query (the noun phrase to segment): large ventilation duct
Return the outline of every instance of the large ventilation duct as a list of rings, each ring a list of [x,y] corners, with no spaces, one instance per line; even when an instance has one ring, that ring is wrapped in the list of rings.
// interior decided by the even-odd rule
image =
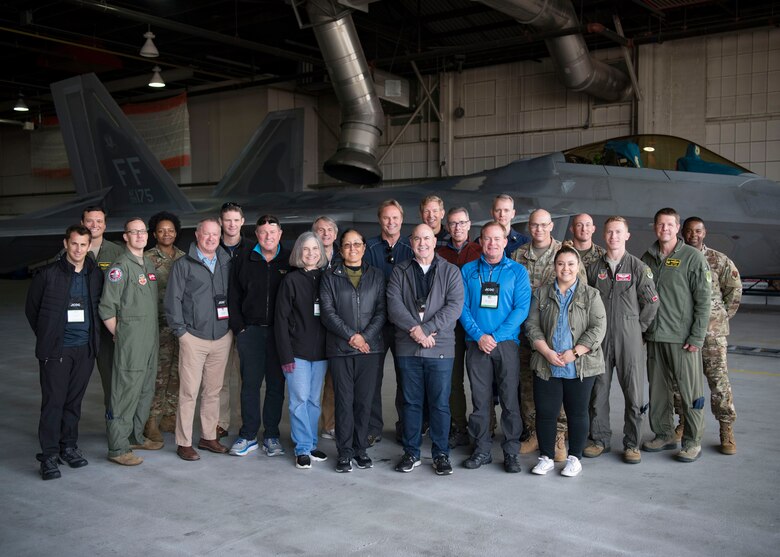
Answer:
[[[306,3],[306,9],[337,97],[341,107],[341,130],[337,152],[324,165],[323,170],[333,178],[356,184],[375,184],[382,180],[382,173],[378,165],[376,156],[379,139],[383,132],[383,113],[350,13],[333,5],[330,0],[311,0]]]
[[[624,73],[617,69],[591,57],[582,34],[573,34],[544,40],[548,49],[560,79],[567,88],[587,93],[595,97],[611,102],[619,101],[627,97],[631,91],[630,79]],[[570,0],[475,0],[504,13],[539,32],[545,32],[578,27],[579,23]]]

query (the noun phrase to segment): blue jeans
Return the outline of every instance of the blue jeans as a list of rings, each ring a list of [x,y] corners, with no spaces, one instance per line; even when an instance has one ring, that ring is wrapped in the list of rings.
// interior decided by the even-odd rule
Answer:
[[[318,424],[320,412],[320,397],[327,365],[327,360],[311,361],[295,358],[295,368],[293,372],[285,374],[287,382],[289,399],[289,410],[291,426],[291,435],[295,445],[295,455],[309,454],[317,447],[318,439]]]
[[[281,420],[284,397],[284,376],[278,358],[273,327],[264,327],[252,325],[247,327],[245,331],[239,334],[236,341],[240,359],[241,385],[241,403],[242,425],[239,433],[240,437],[247,439],[256,439],[261,423],[260,391],[263,380],[265,380],[266,388],[262,413],[262,421],[264,425],[264,438],[280,438],[279,424]]]
[[[420,458],[421,430],[423,419],[423,405],[427,394],[429,413],[430,436],[432,441],[432,456],[449,455],[448,441],[451,418],[449,404],[452,370],[454,358],[428,358],[403,356],[398,358],[402,379],[401,384],[403,395],[403,445],[405,451]]]

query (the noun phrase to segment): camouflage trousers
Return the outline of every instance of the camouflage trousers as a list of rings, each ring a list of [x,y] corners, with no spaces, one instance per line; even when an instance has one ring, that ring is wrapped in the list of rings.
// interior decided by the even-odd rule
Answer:
[[[726,423],[733,423],[737,417],[733,401],[732,390],[728,374],[727,355],[727,338],[722,336],[706,336],[702,350],[703,370],[711,392],[710,400],[712,413],[719,422]],[[675,385],[674,399],[675,413],[679,415],[681,406],[679,391]]]
[[[158,370],[155,382],[155,390],[149,417],[174,416],[178,407],[179,389],[179,379],[178,366],[179,346],[178,339],[169,327],[161,327],[159,335],[160,341]]]

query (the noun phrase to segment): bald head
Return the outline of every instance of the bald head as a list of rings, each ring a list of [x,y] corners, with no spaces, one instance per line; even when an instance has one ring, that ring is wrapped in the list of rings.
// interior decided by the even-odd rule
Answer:
[[[581,213],[572,218],[570,229],[573,236],[573,243],[575,248],[579,250],[586,250],[592,248],[592,236],[596,229],[591,216],[585,213]]]
[[[534,248],[546,248],[550,245],[552,240],[551,236],[551,232],[553,228],[553,224],[551,216],[549,212],[543,209],[537,209],[530,214],[528,224],[528,228],[532,238],[532,244]]]
[[[435,235],[432,228],[426,224],[420,224],[415,227],[410,237],[410,243],[416,259],[420,264],[430,264],[433,259],[435,251],[436,241]]]

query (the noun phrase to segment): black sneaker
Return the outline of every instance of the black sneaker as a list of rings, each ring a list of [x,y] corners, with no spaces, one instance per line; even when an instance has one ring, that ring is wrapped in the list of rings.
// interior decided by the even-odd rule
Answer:
[[[419,457],[416,457],[410,453],[406,452],[395,467],[396,472],[402,472],[407,473],[412,471],[415,467],[420,466],[421,462]]]
[[[347,457],[339,457],[336,468],[336,472],[343,473],[352,472],[353,468],[352,469],[351,458]]]
[[[505,472],[510,473],[517,473],[521,472],[521,467],[519,459],[519,455],[515,454],[504,453],[504,468]]]
[[[468,446],[470,443],[470,438],[467,432],[465,431],[453,428],[451,429],[448,442],[449,448],[453,449],[459,446]]]
[[[69,447],[64,449],[59,456],[60,463],[67,464],[72,468],[80,468],[88,465],[88,461],[84,457],[80,450],[76,448]]]
[[[356,463],[358,468],[362,469],[371,468],[373,467],[373,463],[370,457],[366,454],[360,454],[353,456]]]
[[[56,456],[51,456],[42,461],[40,467],[40,474],[43,480],[47,480],[56,479],[61,477],[61,473],[58,468],[58,460]]]
[[[327,458],[327,454],[322,451],[317,449],[313,449],[310,454],[311,460],[316,461],[326,461],[328,457]]]
[[[433,467],[437,475],[449,475],[453,473],[453,471],[448,455],[440,455],[435,457],[433,461]]]
[[[309,455],[306,454],[296,455],[296,468],[301,469],[311,469],[311,459]]]
[[[464,467],[470,469],[477,469],[483,465],[488,464],[492,462],[492,457],[490,453],[473,453],[468,459],[464,461]]]

